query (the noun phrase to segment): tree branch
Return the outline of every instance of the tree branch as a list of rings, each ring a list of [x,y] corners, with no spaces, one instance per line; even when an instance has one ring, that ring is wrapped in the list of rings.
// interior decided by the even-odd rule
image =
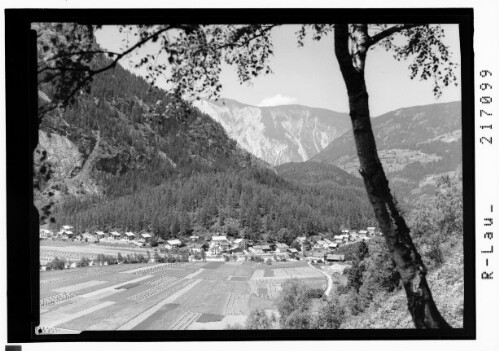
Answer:
[[[367,47],[369,47],[373,45],[391,35],[397,33],[422,25],[423,24],[405,24],[401,25],[396,25],[385,30],[369,38],[367,42]]]
[[[221,45],[216,47],[217,50],[221,49],[238,47],[243,47],[247,46],[250,42],[260,37],[264,36],[267,32],[276,27],[282,25],[280,24],[272,24],[262,29],[259,33],[249,37],[241,43],[237,43],[238,40],[245,34],[246,34],[243,30],[239,33],[236,34],[235,38],[232,38],[231,42],[227,44]]]
[[[167,26],[157,31],[142,39],[124,51],[118,54],[114,53],[116,57],[110,64],[95,70],[89,69],[76,69],[56,67],[51,68],[55,70],[57,69],[61,72],[68,71],[87,71],[88,75],[75,86],[70,92],[62,102],[62,105],[66,105],[77,92],[84,87],[86,83],[90,81],[94,76],[98,74],[106,71],[116,66],[119,60],[136,49],[142,46],[153,38],[157,38],[161,34],[172,29],[181,29],[186,30],[190,28],[190,26],[179,26],[167,25]],[[57,108],[61,104],[52,103],[51,106],[46,109],[39,112],[39,117],[43,117],[47,113]],[[47,67],[43,69],[42,68],[41,72],[47,70]]]

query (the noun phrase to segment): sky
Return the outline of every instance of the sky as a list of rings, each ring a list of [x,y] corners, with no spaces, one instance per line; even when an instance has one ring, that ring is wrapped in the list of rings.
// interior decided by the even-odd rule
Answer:
[[[345,86],[334,54],[332,33],[325,37],[320,41],[315,41],[307,36],[304,47],[298,47],[296,36],[298,25],[284,25],[272,30],[272,39],[274,46],[274,54],[269,61],[273,73],[253,79],[250,84],[239,84],[234,66],[223,65],[220,81],[222,85],[221,97],[233,99],[246,104],[258,106],[269,106],[295,104],[324,108],[340,112],[348,112],[348,100]],[[456,101],[461,99],[461,87],[450,86],[444,89],[442,96],[436,100],[432,92],[432,85],[430,81],[411,80],[409,76],[408,62],[395,60],[392,55],[381,48],[377,48],[368,52],[366,63],[366,82],[370,99],[370,110],[373,117],[399,108],[443,102]],[[107,26],[95,33],[98,43],[105,48],[114,51],[119,50],[126,33],[119,33],[115,26]],[[454,62],[460,63],[458,25],[442,25],[446,33],[445,44],[449,46]],[[144,70],[135,70],[127,60],[132,62],[145,53],[152,53],[155,49],[153,44],[140,49],[135,58],[127,58],[121,65],[139,75],[144,75]],[[158,85],[166,89],[166,83],[159,81]],[[134,38],[129,33],[129,39]]]

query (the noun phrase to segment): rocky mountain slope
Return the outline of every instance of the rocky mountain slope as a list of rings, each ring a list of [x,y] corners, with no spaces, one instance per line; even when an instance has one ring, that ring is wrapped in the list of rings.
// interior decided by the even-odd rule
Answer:
[[[408,201],[422,193],[432,192],[434,188],[434,181],[438,175],[454,172],[462,162],[461,111],[461,105],[459,101],[450,103],[436,104],[404,108],[387,113],[372,120],[373,129],[379,154],[391,185],[400,199]],[[340,137],[334,140],[323,150],[311,159],[314,161],[321,162],[335,165],[358,177],[358,161],[352,133],[348,131]]]
[[[298,105],[289,105],[266,107],[257,107],[244,104],[228,99],[221,99],[217,101],[201,100],[194,102],[195,106],[221,124],[232,139],[236,140],[241,147],[272,165],[278,165],[289,162],[297,162],[306,161],[321,151],[331,142],[350,129],[350,121],[347,114],[318,108],[314,108]]]

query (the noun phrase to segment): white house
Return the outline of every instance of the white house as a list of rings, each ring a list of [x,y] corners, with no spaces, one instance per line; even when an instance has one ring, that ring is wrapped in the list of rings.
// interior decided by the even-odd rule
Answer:
[[[359,235],[364,236],[368,234],[368,231],[366,230],[359,230]]]
[[[74,233],[72,231],[66,230],[62,232],[62,237],[65,238],[72,238],[74,237]]]
[[[233,241],[233,247],[236,248],[240,248],[244,250],[247,248],[247,240],[246,240],[242,238],[238,238]]]
[[[39,236],[40,234],[40,239],[43,240],[41,239],[46,239],[51,236],[52,236],[53,232],[47,229],[40,229]]]
[[[376,227],[367,227],[367,232],[368,230],[369,235],[374,235]]]
[[[225,250],[222,249],[219,244],[212,244],[210,243],[209,251],[211,255],[218,255],[222,254]]]
[[[226,237],[227,236],[212,236],[212,239],[210,243],[210,248],[215,246],[219,246],[222,251],[228,250],[230,247],[230,243]]]
[[[337,243],[330,243],[328,247],[330,249],[334,249],[338,248],[339,244]]]
[[[275,253],[284,253],[288,252],[289,246],[287,244],[283,243],[277,243],[276,246]]]
[[[116,231],[113,231],[110,233],[115,240],[120,238],[121,236],[121,234],[120,233]]]
[[[345,261],[345,255],[329,254],[326,256],[326,260],[329,262],[340,262]]]
[[[68,225],[64,225],[58,233],[58,236],[60,236],[64,238],[70,238],[74,237],[73,228],[73,226]]]
[[[348,240],[348,235],[334,235],[334,237],[333,238],[336,243],[343,243],[347,238]]]
[[[147,233],[142,233],[141,236],[142,238],[146,243],[149,242],[152,236],[151,234]]]
[[[105,237],[106,237],[106,233],[105,233],[102,231],[95,231],[95,233],[99,239],[101,239]]]
[[[135,239],[135,234],[132,232],[125,232],[125,236],[126,236],[128,240],[132,240]]]
[[[171,239],[173,240],[167,240],[165,244],[165,248],[171,250],[171,249],[180,247],[182,244],[180,240],[176,239]]]

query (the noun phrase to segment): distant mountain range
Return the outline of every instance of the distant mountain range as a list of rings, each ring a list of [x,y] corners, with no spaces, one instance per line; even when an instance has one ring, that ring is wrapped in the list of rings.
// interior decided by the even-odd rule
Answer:
[[[302,173],[306,167],[316,168],[318,166],[305,162],[310,166],[300,165],[299,162],[309,161],[332,164],[359,178],[357,158],[349,114],[298,105],[288,105],[268,107],[260,107],[252,106],[228,99],[221,99],[217,101],[199,100],[194,105],[220,123],[230,137],[235,140],[242,148],[272,165],[277,166],[291,162],[291,168],[299,168]],[[461,164],[461,102],[452,102],[404,108],[392,111],[372,119],[373,128],[380,157],[392,186],[399,198],[408,201],[422,193],[433,192],[436,176],[455,171]]]
[[[278,165],[289,162],[302,162],[308,160],[320,152],[330,143],[351,128],[348,114],[336,112],[330,110],[299,105],[287,105],[267,107],[258,107],[245,104],[229,99],[219,99],[218,101],[200,100],[196,101],[194,105],[220,123],[231,138],[237,141],[240,146],[251,153],[272,165]]]
[[[401,197],[408,201],[423,192],[433,191],[436,176],[455,171],[462,163],[462,143],[461,102],[453,102],[404,108],[386,113],[372,120],[372,125],[380,158],[392,186]],[[358,169],[359,165],[352,132],[348,132],[334,140],[323,150],[312,158],[312,161],[328,163],[335,165],[352,174],[359,177]]]

